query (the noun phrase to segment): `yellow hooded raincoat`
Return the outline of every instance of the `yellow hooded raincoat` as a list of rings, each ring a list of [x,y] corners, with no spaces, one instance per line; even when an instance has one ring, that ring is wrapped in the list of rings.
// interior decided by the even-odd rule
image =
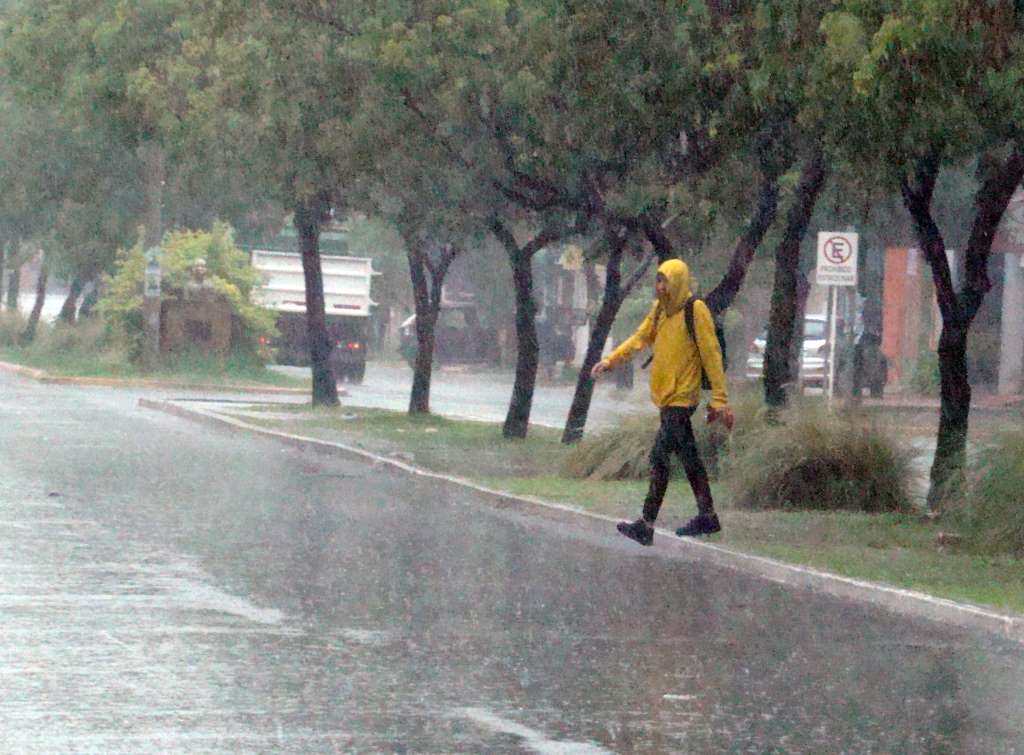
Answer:
[[[721,354],[710,311],[703,301],[696,301],[693,308],[694,328],[700,351],[689,336],[684,317],[683,305],[691,295],[688,266],[680,260],[672,259],[661,264],[657,271],[667,279],[668,295],[655,301],[649,313],[634,334],[615,349],[606,359],[612,367],[627,361],[643,348],[653,348],[653,359],[650,370],[650,392],[652,401],[659,408],[675,406],[692,407],[700,403],[701,375],[701,360],[711,386],[711,407],[717,409],[728,405],[727,389]]]

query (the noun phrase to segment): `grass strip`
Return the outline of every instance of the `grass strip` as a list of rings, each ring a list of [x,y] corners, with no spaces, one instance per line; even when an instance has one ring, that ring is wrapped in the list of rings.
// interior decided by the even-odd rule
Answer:
[[[138,366],[101,353],[89,354],[75,351],[62,354],[8,346],[0,349],[0,360],[45,371],[51,375],[63,377],[102,378],[131,380],[140,379],[172,382],[181,384],[248,385],[265,385],[279,387],[309,387],[310,381],[282,374],[253,363],[191,358],[178,360],[167,367],[151,372],[145,372]]]

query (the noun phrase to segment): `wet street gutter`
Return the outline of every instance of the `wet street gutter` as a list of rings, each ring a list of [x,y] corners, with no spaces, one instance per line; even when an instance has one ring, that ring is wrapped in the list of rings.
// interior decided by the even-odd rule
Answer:
[[[1024,617],[1005,614],[982,607],[940,598],[921,592],[886,586],[742,552],[711,543],[694,540],[681,540],[668,530],[659,529],[660,537],[650,551],[659,557],[711,563],[798,589],[807,589],[854,601],[860,601],[885,608],[896,613],[966,628],[979,629],[1024,644]],[[598,532],[611,532],[609,525],[617,519],[537,499],[514,495],[486,487],[465,479],[430,471],[398,459],[380,455],[348,445],[265,428],[204,408],[201,402],[185,400],[160,400],[141,398],[139,407],[159,411],[224,429],[269,437],[289,446],[361,461],[471,490],[490,501],[496,506]]]

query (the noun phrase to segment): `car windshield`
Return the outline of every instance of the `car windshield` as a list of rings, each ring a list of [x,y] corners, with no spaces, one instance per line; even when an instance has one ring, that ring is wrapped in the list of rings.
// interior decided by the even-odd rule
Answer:
[[[822,339],[826,338],[826,323],[822,320],[805,320],[804,331],[804,335],[805,339]]]
[[[804,335],[804,339],[825,339],[827,336],[826,322],[823,320],[811,320],[805,320]],[[767,329],[762,331],[757,340],[767,342]]]

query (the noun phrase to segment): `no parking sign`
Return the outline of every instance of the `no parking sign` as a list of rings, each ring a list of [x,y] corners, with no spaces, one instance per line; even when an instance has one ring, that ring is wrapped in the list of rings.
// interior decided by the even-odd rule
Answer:
[[[850,232],[819,232],[816,277],[816,281],[819,285],[838,286],[857,286],[857,268],[858,234]]]
[[[816,275],[817,284],[830,286],[829,341],[829,376],[827,390],[828,399],[831,403],[834,393],[835,369],[836,328],[838,301],[838,286],[857,286],[857,268],[858,234],[851,232],[819,232]]]

